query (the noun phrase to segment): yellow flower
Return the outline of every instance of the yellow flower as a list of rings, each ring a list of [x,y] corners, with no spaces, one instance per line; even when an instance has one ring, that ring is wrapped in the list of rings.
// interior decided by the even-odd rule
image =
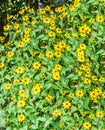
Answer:
[[[60,126],[61,128],[65,128],[67,127],[63,124],[61,124]]]
[[[94,21],[93,17],[92,19],[91,17],[89,20],[90,23],[93,23]]]
[[[59,58],[63,55],[62,54],[60,51],[56,51],[55,54],[56,57]]]
[[[13,15],[9,15],[8,17],[7,15],[7,20],[9,20],[13,18]]]
[[[10,29],[10,25],[5,25],[4,27],[4,31],[8,31]]]
[[[72,98],[74,95],[74,93],[70,92],[68,95],[68,97]]]
[[[21,14],[23,14],[25,10],[23,9],[21,10],[19,10],[19,14],[23,15]]]
[[[70,46],[66,46],[66,51],[70,51]]]
[[[68,101],[64,101],[63,103],[63,107],[68,109],[71,105],[72,104]]]
[[[85,117],[86,116],[86,112],[82,112],[82,116]]]
[[[94,116],[94,114],[90,114],[89,117],[90,118],[92,119]]]
[[[97,113],[96,111],[96,116],[99,118],[103,118],[104,116],[104,112],[102,111],[98,111]]]
[[[105,99],[105,92],[103,93],[102,94],[102,98]]]
[[[79,56],[78,59],[79,62],[84,62],[85,60],[84,56]]]
[[[87,79],[84,80],[84,84],[90,84],[91,82],[91,80],[87,78]]]
[[[99,80],[101,82],[103,82],[105,79],[104,77],[100,77]]]
[[[0,68],[3,68],[4,67],[4,63],[0,63]]]
[[[22,46],[23,48],[25,43],[21,41],[21,42],[18,43],[18,47],[22,48]]]
[[[55,70],[61,70],[62,68],[63,67],[59,64],[56,64],[55,66]]]
[[[98,80],[97,76],[92,76],[92,78],[94,81]]]
[[[37,22],[37,20],[32,20],[32,24],[36,24]]]
[[[25,120],[25,115],[21,114],[19,114],[18,117],[18,121],[21,122]]]
[[[56,34],[55,33],[51,31],[51,32],[48,33],[48,36],[51,37],[55,37]]]
[[[53,54],[52,51],[49,51],[46,53],[46,57],[51,58],[53,58]]]
[[[25,102],[23,100],[19,100],[21,101],[18,101],[17,106],[20,107],[24,107],[25,106]]]
[[[41,89],[43,87],[42,84],[36,84],[36,87],[39,87]]]
[[[7,122],[8,120],[8,118],[4,118],[4,122]]]
[[[59,72],[55,72],[57,73],[53,73],[53,79],[56,80],[60,80],[60,76]]]
[[[101,90],[98,88],[97,87],[94,91],[97,95],[101,95],[102,91],[103,90]]]
[[[29,84],[29,78],[25,77],[26,78],[22,78],[21,80],[25,85]]]
[[[39,14],[45,14],[45,9],[44,8],[40,8],[39,10]]]
[[[12,58],[10,57],[14,56],[14,52],[11,51],[7,52],[7,53],[6,57],[8,58]]]
[[[35,69],[39,69],[41,66],[42,65],[38,62],[34,62],[33,65],[34,70]]]
[[[14,27],[15,29],[19,28],[19,24],[17,23],[13,25],[15,26]]]
[[[12,96],[11,100],[13,101],[16,100],[16,96]]]
[[[97,16],[96,19],[96,21],[100,23],[104,22],[104,17],[102,16]]]
[[[23,21],[28,21],[29,20],[28,16],[24,16],[23,19]]]
[[[62,31],[60,28],[56,28],[56,32],[59,34],[63,32]]]
[[[45,8],[46,11],[50,11],[50,6],[47,5]]]
[[[39,94],[41,92],[41,88],[40,87],[36,87],[36,86],[32,88],[32,92],[35,94]]]
[[[32,52],[31,55],[34,56],[36,55],[36,52]]]
[[[83,123],[84,130],[85,129],[90,129],[91,128],[91,124],[88,122],[87,122]]]
[[[75,9],[76,8],[72,5],[69,7],[70,11],[74,11]]]
[[[70,36],[70,33],[66,33],[63,35],[67,38],[71,37]]]
[[[21,74],[24,72],[24,68],[22,67],[17,67],[16,72],[16,73]]]
[[[11,84],[10,83],[6,83],[5,85],[5,89],[8,90],[11,88]]]
[[[38,57],[42,59],[44,56],[44,54],[39,54],[39,56]]]
[[[22,95],[22,100],[25,100],[23,101],[27,100],[28,96],[25,94],[26,95]]]
[[[20,96],[23,97],[24,97],[25,94],[26,96],[26,91],[24,90],[20,90],[19,93]]]
[[[51,101],[52,100],[52,96],[49,94],[47,94],[45,98],[47,101]]]
[[[80,45],[80,49],[86,49],[86,45],[83,43],[81,44]]]
[[[76,93],[76,96],[81,97],[85,96],[84,95],[83,91],[82,90],[78,90]]]
[[[55,115],[56,117],[61,115],[61,110],[59,109],[55,109],[53,113],[54,117]]]

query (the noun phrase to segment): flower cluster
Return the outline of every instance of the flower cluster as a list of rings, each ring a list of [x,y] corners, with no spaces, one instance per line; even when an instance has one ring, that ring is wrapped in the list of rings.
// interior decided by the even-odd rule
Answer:
[[[105,82],[105,14],[105,0],[76,0],[70,1],[70,5],[67,4],[53,9],[49,6],[36,10],[27,6],[21,8],[16,16],[12,15],[7,15],[7,23],[4,27],[4,36],[0,36],[0,82],[1,86],[0,93],[0,112],[2,113],[0,119],[2,123],[0,123],[0,129],[13,130],[91,130],[105,130],[105,88],[104,90]]]

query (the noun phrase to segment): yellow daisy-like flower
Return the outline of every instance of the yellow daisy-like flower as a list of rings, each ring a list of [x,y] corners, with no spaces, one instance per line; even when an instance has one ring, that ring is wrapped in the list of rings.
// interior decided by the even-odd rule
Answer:
[[[51,58],[53,58],[53,52],[52,51],[48,51],[46,54],[46,57]]]
[[[21,42],[18,43],[18,47],[22,48],[22,46],[23,48],[25,43],[21,41]]]
[[[35,69],[39,69],[41,66],[42,65],[38,62],[34,62],[33,65],[34,70]]]
[[[48,33],[48,36],[51,37],[55,37],[56,34],[55,33],[51,31],[51,32]]]
[[[8,90],[11,88],[11,84],[10,83],[6,83],[5,85],[5,89]]]
[[[60,75],[58,71],[54,73],[53,74],[53,79],[56,80],[60,80]]]
[[[0,68],[3,68],[4,67],[4,63],[0,63]]]
[[[74,93],[70,92],[68,95],[68,97],[72,98],[74,95]]]
[[[19,28],[19,24],[17,23],[13,25],[15,26],[14,27],[15,29]]]
[[[18,101],[17,106],[20,107],[24,107],[25,106],[25,102],[23,100],[19,100],[21,101]]]
[[[41,91],[40,87],[36,87],[36,86],[32,88],[32,92],[37,95],[37,93],[38,95]]]
[[[50,101],[52,100],[52,96],[49,94],[47,94],[45,98],[45,100]]]
[[[91,80],[87,78],[87,79],[84,80],[84,84],[90,84],[91,82]]]
[[[64,101],[63,103],[63,107],[68,109],[71,105],[72,104],[68,101]]]
[[[55,70],[61,70],[62,68],[63,67],[59,64],[56,64],[55,66]]]
[[[105,92],[103,93],[102,94],[102,98],[105,99]]]
[[[29,84],[29,78],[25,77],[24,79],[23,77],[21,81],[26,85]]]
[[[18,117],[18,121],[21,122],[25,120],[25,115],[23,114],[19,114]]]
[[[22,67],[17,67],[16,72],[16,73],[21,74],[24,72],[24,68]]]
[[[90,129],[91,128],[91,124],[88,122],[87,122],[83,123],[84,130],[85,129]]]
[[[63,55],[62,54],[60,51],[56,51],[55,54],[56,57],[59,58]]]
[[[97,113],[96,111],[96,116],[99,118],[103,118],[104,116],[104,112],[102,111],[98,111]]]
[[[59,109],[55,109],[53,113],[53,116],[57,116],[56,117],[61,115],[61,110]]]
[[[22,98],[25,94],[26,96],[26,91],[24,90],[20,90],[19,93],[19,94]]]
[[[97,16],[96,19],[96,21],[100,23],[104,22],[104,17],[102,16]]]
[[[14,56],[14,52],[10,51],[9,51],[6,56],[8,58],[12,58],[10,57]]]
[[[90,118],[92,119],[94,116],[94,114],[90,114],[89,117]]]
[[[83,91],[82,90],[78,90],[76,93],[76,96],[79,97],[83,97],[84,95]]]

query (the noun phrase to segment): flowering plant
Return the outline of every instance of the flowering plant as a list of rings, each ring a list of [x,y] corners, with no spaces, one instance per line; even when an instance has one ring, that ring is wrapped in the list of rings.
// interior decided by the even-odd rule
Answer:
[[[53,10],[48,6],[42,9],[36,11],[32,8],[26,6],[18,12],[18,19],[14,16],[10,15],[7,17],[8,23],[4,27],[4,36],[0,36],[0,74],[1,76],[0,81],[1,85],[0,96],[0,128],[4,130],[64,130],[83,130],[87,129],[92,130],[105,130],[105,111],[104,107],[105,101],[105,92],[104,88],[105,82],[105,15],[105,0],[74,0],[71,5],[66,5],[58,7]]]

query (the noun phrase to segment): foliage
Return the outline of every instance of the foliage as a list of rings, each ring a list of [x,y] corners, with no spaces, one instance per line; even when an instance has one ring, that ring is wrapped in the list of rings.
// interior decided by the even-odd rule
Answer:
[[[12,15],[8,15],[7,18],[8,23],[4,27],[4,36],[0,36],[0,76],[1,74],[0,83],[1,87],[0,94],[0,125],[1,129],[12,130],[83,130],[87,129],[98,130],[105,130],[105,110],[104,108],[105,100],[105,53],[105,0],[75,0],[69,5],[58,7],[53,10],[48,5],[43,9],[36,10],[36,11],[32,8],[26,6],[18,11],[18,18]],[[9,41],[5,42],[7,36],[9,37]]]

